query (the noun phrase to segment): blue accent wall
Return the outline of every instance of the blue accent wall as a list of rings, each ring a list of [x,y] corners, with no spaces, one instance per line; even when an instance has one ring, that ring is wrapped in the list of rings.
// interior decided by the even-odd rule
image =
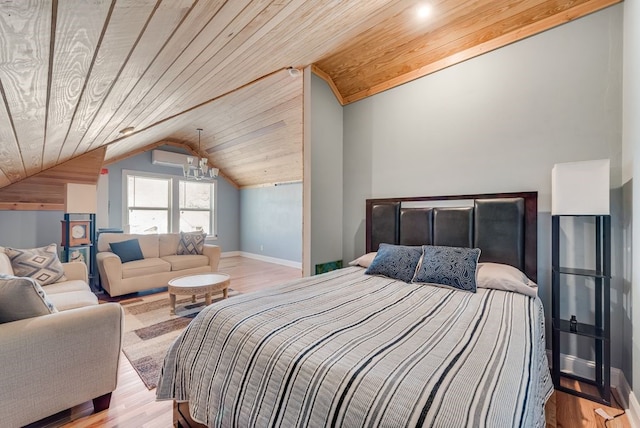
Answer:
[[[45,246],[55,242],[60,247],[61,235],[61,221],[64,215],[63,211],[0,211],[0,246],[6,247],[23,248],[33,248]]]
[[[244,189],[240,191],[241,221],[241,250],[244,252],[296,262],[301,262],[302,258],[302,183],[296,183],[265,187]]]

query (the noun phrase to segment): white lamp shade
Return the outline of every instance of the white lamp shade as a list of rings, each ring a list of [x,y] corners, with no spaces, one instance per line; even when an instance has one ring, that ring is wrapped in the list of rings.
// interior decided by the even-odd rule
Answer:
[[[555,164],[552,170],[552,215],[610,215],[610,163],[609,159]]]
[[[97,186],[89,184],[67,183],[65,186],[65,213],[97,213]]]

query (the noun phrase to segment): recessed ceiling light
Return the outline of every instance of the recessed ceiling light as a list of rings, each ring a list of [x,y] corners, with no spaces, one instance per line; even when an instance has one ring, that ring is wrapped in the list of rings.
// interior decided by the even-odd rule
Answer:
[[[133,127],[127,127],[119,131],[119,133],[125,136],[130,134],[134,132],[135,128]]]
[[[427,17],[431,14],[431,8],[429,5],[423,4],[424,5],[420,5],[417,9],[417,14],[418,18],[423,19]]]

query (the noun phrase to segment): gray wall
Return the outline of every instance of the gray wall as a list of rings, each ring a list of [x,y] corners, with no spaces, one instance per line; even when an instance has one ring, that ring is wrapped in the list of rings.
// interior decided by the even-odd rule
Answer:
[[[156,165],[152,164],[151,150],[113,164],[108,166],[109,174],[109,227],[122,228],[122,202],[122,170],[128,170],[150,172],[177,176],[181,176],[182,172],[179,168]],[[240,192],[223,178],[219,176],[217,187],[217,227],[218,237],[214,244],[222,246],[222,252],[236,251],[240,250]],[[172,147],[159,147],[160,150],[181,152]]]
[[[640,6],[638,1],[625,1],[624,6],[624,57],[623,144],[625,172],[624,176],[625,180],[633,181],[627,171],[632,171],[633,177],[640,177],[640,112],[640,83],[638,77],[640,73]],[[636,395],[636,399],[640,399],[640,343],[640,249],[640,209],[637,205],[640,201],[640,186],[632,184],[632,206],[628,200],[626,214],[632,218],[632,246],[636,248],[632,255],[625,272],[632,272],[632,282],[628,289],[635,288],[631,293],[631,308],[627,308],[626,313],[632,320],[625,330],[632,330],[632,376],[626,379],[632,379],[632,388]]]
[[[0,246],[19,248],[33,248],[45,246],[52,243],[61,244],[61,221],[64,217],[64,211],[0,211],[0,229],[2,232],[0,238]]]
[[[540,294],[546,309],[550,308],[550,184],[553,164],[560,162],[610,158],[612,167],[614,246],[621,249],[621,153],[622,5],[617,5],[353,104],[344,107],[344,227],[343,257],[348,260],[364,253],[364,210],[366,197],[438,195],[538,190],[539,202],[539,272]],[[612,312],[622,311],[622,276],[619,265],[615,264],[612,297]],[[613,339],[613,366],[621,367],[625,340],[616,335]],[[615,317],[613,331],[622,331],[622,319]]]
[[[302,262],[302,183],[295,183],[268,187],[244,189],[240,191],[241,221],[241,251],[296,262]]]
[[[623,272],[623,301],[626,302],[620,310],[618,316],[622,317],[622,336],[628,342],[623,348],[622,365],[622,369],[629,383],[633,384],[633,375],[635,371],[633,365],[633,353],[640,355],[636,340],[636,348],[634,349],[632,340],[634,329],[633,330],[632,308],[637,302],[632,302],[632,298],[640,293],[632,293],[633,257],[632,247],[633,199],[633,181],[630,177],[624,184],[622,190],[623,211],[622,220],[623,224],[622,231],[622,257],[621,257]],[[635,368],[640,371],[640,366]]]
[[[305,147],[305,151],[310,150],[310,179],[306,185],[310,192],[310,273],[315,273],[315,265],[343,259],[342,247],[343,231],[342,223],[343,201],[343,109],[324,80],[312,73],[311,78],[310,92],[304,95],[310,97],[312,115],[310,123],[306,125],[310,127],[310,140]]]

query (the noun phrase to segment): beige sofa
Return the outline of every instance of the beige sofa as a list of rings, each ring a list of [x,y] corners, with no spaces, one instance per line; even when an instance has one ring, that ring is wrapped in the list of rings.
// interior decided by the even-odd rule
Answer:
[[[121,305],[114,303],[98,304],[98,300],[87,284],[87,271],[85,263],[62,263],[67,280],[41,287],[59,312],[0,324],[0,419],[2,427],[19,427],[93,399],[95,412],[108,408],[112,391],[116,388],[118,367],[121,350],[124,317]],[[11,262],[0,246],[0,273],[13,275]]]
[[[217,271],[221,250],[220,246],[204,244],[203,255],[176,255],[180,234],[133,234],[103,233],[99,235],[96,259],[102,287],[111,296],[115,296],[167,286],[168,281],[179,276],[208,272]],[[131,239],[138,239],[144,259],[122,263],[120,258],[110,250],[109,243],[125,241]]]

